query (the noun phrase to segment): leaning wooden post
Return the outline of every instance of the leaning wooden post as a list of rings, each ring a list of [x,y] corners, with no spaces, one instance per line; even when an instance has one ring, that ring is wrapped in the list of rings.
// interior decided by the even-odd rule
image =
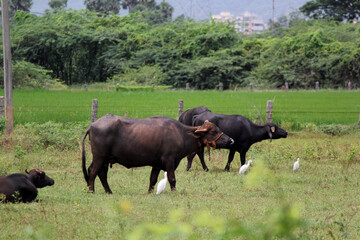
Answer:
[[[315,86],[315,90],[318,91],[319,91],[319,81],[316,81]]]
[[[223,91],[223,83],[221,82],[219,82],[219,91]]]
[[[10,135],[14,128],[13,100],[13,92],[12,69],[12,58],[11,53],[10,30],[9,18],[8,5],[8,0],[1,0],[2,24],[3,48],[3,60],[4,84],[5,106],[6,129],[5,132],[6,134]]]
[[[272,114],[273,102],[272,100],[268,100],[267,102],[267,106],[266,110],[267,118],[266,123],[272,123]]]
[[[3,117],[4,117],[5,109],[5,98],[4,96],[0,96],[0,118]]]
[[[183,100],[179,100],[178,103],[178,118],[179,118],[183,111]]]
[[[91,118],[91,122],[95,122],[97,119],[98,105],[98,101],[97,99],[93,99],[92,102],[92,109]]]

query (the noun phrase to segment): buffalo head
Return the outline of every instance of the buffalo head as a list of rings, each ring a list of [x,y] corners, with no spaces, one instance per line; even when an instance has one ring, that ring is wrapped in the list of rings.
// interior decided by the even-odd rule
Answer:
[[[227,135],[222,132],[216,125],[212,123],[207,120],[206,119],[204,123],[202,126],[198,126],[196,132],[195,130],[195,134],[201,134],[201,142],[209,148],[210,146],[214,148],[224,148],[229,147],[234,144],[234,140]]]
[[[288,134],[285,130],[272,123],[267,123],[265,126],[265,127],[270,139],[270,142],[273,139],[286,138]]]
[[[44,171],[42,171],[39,169],[33,169],[29,171],[26,168],[25,173],[29,174],[28,175],[28,176],[36,187],[37,188],[41,188],[54,185],[54,180],[46,175]]]

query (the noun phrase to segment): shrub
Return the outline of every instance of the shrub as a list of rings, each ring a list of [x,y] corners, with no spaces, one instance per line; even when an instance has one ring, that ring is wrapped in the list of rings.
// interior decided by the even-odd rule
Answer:
[[[0,120],[0,132],[3,132],[5,130],[6,126],[6,121],[4,117],[1,117]]]
[[[322,133],[328,134],[334,136],[339,136],[347,134],[353,132],[358,127],[351,125],[341,125],[331,124],[329,125],[321,125],[318,127],[318,131]]]
[[[15,146],[14,150],[15,152],[15,158],[21,159],[28,151],[34,151],[45,148],[55,148],[61,150],[73,149],[77,149],[82,136],[86,130],[87,124],[77,123],[61,123],[47,122],[42,124],[34,123],[28,123],[24,125],[17,125],[12,135],[3,139],[0,139],[0,144],[5,143],[9,146]]]
[[[153,86],[155,87],[149,86],[131,86],[115,85],[110,87],[114,89],[117,91],[150,91],[159,90],[163,90],[171,88],[170,86]]]
[[[119,74],[115,75],[110,79],[108,81],[110,82],[117,83],[125,85],[130,85],[134,86],[139,85],[147,85],[149,86],[153,84],[158,84],[162,83],[164,78],[164,74],[160,68],[156,66],[143,66],[137,69],[129,68],[125,69],[124,73]]]
[[[49,75],[51,71],[47,70],[43,67],[29,62],[23,61],[18,61],[14,63],[13,64],[13,84],[14,88],[45,88],[45,83],[51,83],[49,82],[55,83],[56,81]],[[3,73],[3,69],[1,68],[0,75],[2,79]]]
[[[40,124],[29,124],[33,129],[35,134],[39,136],[40,143],[45,147],[53,146],[59,149],[73,149],[78,148],[81,136],[85,131],[86,126],[81,124],[71,123],[55,123],[50,121],[46,123]]]

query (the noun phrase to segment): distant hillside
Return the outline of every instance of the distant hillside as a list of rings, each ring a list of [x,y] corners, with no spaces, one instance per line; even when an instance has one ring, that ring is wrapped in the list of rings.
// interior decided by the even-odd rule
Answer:
[[[218,14],[223,11],[228,11],[235,15],[241,14],[247,11],[257,15],[265,21],[272,18],[272,0],[180,0],[167,0],[175,8],[174,17],[176,17],[182,14],[189,17],[193,17],[197,19],[204,19],[208,18],[210,14]],[[275,0],[275,17],[277,18],[297,9],[309,0]],[[48,4],[49,0],[33,0],[33,5],[31,12],[43,13],[45,9],[49,9]],[[68,0],[68,8],[77,9],[84,8],[83,0]],[[123,10],[122,9],[121,14],[126,14],[127,11]],[[158,0],[156,1],[160,2],[163,0]]]

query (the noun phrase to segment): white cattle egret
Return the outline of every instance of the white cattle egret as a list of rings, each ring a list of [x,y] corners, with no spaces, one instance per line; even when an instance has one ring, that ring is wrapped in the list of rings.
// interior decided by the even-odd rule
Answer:
[[[298,160],[294,163],[293,167],[293,171],[296,172],[298,170],[299,166],[299,158],[296,159]]]
[[[158,184],[156,194],[159,194],[164,191],[165,187],[166,187],[167,179],[167,173],[165,170],[164,174],[164,178],[160,180],[160,182]]]
[[[252,162],[252,160],[249,160],[247,164],[245,164],[242,166],[241,167],[239,170],[239,174],[244,174],[247,170]]]

